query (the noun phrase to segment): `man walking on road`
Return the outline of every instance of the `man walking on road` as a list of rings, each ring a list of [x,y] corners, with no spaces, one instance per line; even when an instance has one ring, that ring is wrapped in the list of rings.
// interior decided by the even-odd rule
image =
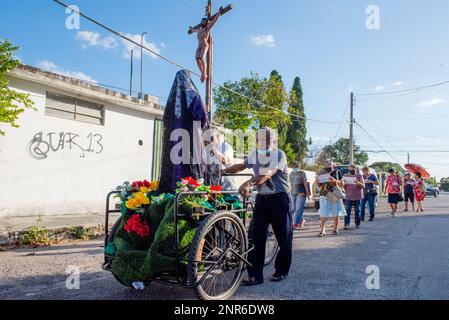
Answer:
[[[289,194],[290,190],[287,160],[285,153],[276,147],[277,143],[275,130],[263,126],[257,133],[257,149],[246,158],[243,164],[238,164],[225,169],[223,174],[234,174],[252,167],[255,176],[243,184],[239,190],[244,197],[248,197],[254,186],[258,192],[256,199],[253,218],[253,232],[251,236],[254,248],[249,254],[249,261],[253,266],[248,268],[248,278],[243,281],[244,285],[250,286],[263,283],[264,279],[263,273],[268,227],[271,224],[280,248],[275,261],[275,273],[271,276],[271,281],[281,281],[287,277],[290,269],[292,257],[292,223]]]
[[[368,204],[370,215],[369,221],[373,221],[375,217],[376,204],[376,200],[378,193],[377,186],[380,184],[375,174],[370,173],[370,168],[366,166],[362,169],[365,186],[363,193],[364,197],[361,204],[361,221],[365,221],[365,216],[366,206],[367,202]]]

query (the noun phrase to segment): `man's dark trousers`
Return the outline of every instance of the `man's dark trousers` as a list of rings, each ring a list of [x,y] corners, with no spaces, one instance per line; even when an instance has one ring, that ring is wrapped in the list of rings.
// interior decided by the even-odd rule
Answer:
[[[275,269],[277,274],[282,275],[288,275],[290,269],[292,258],[292,238],[293,234],[292,223],[292,219],[290,209],[290,197],[288,193],[279,193],[274,195],[257,195],[256,200],[253,218],[253,227],[251,236],[254,248],[249,254],[249,261],[254,267],[248,269],[248,275],[257,279],[263,279],[263,271],[265,256],[265,250],[268,230],[268,226],[271,224],[280,248],[275,261]]]

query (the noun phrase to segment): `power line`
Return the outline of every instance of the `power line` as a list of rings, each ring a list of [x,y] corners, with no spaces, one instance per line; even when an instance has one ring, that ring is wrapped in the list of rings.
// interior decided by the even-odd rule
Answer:
[[[104,29],[121,38],[133,44],[138,47],[142,48],[148,51],[157,57],[181,69],[183,69],[196,76],[201,77],[198,73],[183,66],[175,61],[170,59],[151,49],[133,40],[119,32],[109,27],[95,19],[88,16],[83,13],[75,8],[72,7],[59,0],[52,0],[62,6],[69,9],[78,14],[82,17],[99,26]],[[216,82],[212,82],[214,86],[216,86],[240,96],[250,101],[254,101],[267,108],[279,111],[279,109],[268,105],[253,98],[247,96],[241,93]],[[284,111],[282,111],[286,114],[299,119],[304,119],[315,122],[322,123],[336,123],[336,121],[331,121],[309,118],[298,115]]]
[[[69,77],[72,79],[76,80],[90,84],[102,87],[118,90],[126,92],[129,92],[129,89],[119,87],[111,85],[105,84],[87,80],[79,79],[80,78]],[[169,98],[161,96],[149,93],[146,93],[149,95],[166,101]],[[141,93],[138,91],[134,91],[133,89],[132,93]]]
[[[373,101],[386,100],[400,97],[407,96],[417,93],[420,90],[416,90],[408,92],[404,93],[401,93],[384,96],[378,96],[363,98],[363,95],[362,98],[358,100],[360,101]]]
[[[409,151],[401,150],[389,150],[388,152],[400,154],[398,153],[449,153],[449,150],[407,150]],[[362,150],[362,151],[370,153],[384,153],[388,151],[384,150]],[[448,164],[449,166],[449,163]]]
[[[334,137],[334,141],[336,139],[340,132],[342,125],[344,121],[344,119],[350,106],[350,103],[349,100],[346,106],[345,110],[342,117],[337,131]]]
[[[120,91],[129,92],[129,89],[123,88],[116,86],[87,80],[78,78],[71,76],[68,77],[68,78],[85,83],[109,89],[119,90]],[[147,92],[148,95],[163,100],[167,101],[168,99],[169,98],[149,93]],[[44,68],[43,71],[58,74],[58,73],[47,71]],[[35,95],[31,93],[28,94],[32,95],[41,97],[39,96],[41,95]],[[131,91],[134,93],[140,93],[137,91]]]
[[[400,90],[394,91],[385,92],[373,93],[362,93],[356,94],[359,96],[375,96],[388,95],[401,93],[410,92],[415,92],[421,90],[423,90],[440,86],[449,84],[449,80],[447,81],[441,82],[425,86],[407,89]]]
[[[395,162],[399,163],[401,162],[397,159],[390,153],[386,150],[385,149],[383,146],[378,143],[376,139],[375,139],[362,127],[358,121],[354,121],[357,126],[375,143],[379,148],[381,148],[383,153],[385,153],[391,157]]]

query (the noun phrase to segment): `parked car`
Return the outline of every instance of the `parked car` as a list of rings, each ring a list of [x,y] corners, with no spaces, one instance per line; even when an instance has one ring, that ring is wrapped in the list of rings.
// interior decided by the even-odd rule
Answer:
[[[314,183],[312,187],[313,191],[313,197],[314,205],[316,210],[319,210],[320,206],[319,201],[319,195],[320,191],[318,186]],[[348,174],[349,170],[349,165],[336,165],[335,168],[341,171],[343,175]],[[370,173],[374,174],[374,175],[378,176],[376,171],[374,169],[370,168]],[[360,174],[362,170],[362,167],[360,166],[356,166],[358,170]],[[377,206],[377,198],[376,200],[376,208]]]
[[[436,198],[438,197],[440,192],[438,188],[439,187],[434,187],[426,183],[426,195],[429,196],[434,196]]]

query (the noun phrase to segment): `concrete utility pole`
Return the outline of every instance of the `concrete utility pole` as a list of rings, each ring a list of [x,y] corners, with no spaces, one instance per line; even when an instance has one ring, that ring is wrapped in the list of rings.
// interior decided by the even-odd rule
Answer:
[[[139,99],[143,99],[143,48],[144,38],[147,33],[148,32],[143,32],[141,35],[141,53],[140,60],[141,58],[140,82],[140,86]]]
[[[350,133],[349,160],[350,164],[354,164],[354,136],[353,132],[354,120],[354,96],[353,92],[351,92],[350,99]]]
[[[407,153],[407,164],[411,163],[410,162],[410,153]]]
[[[134,64],[134,50],[131,50],[130,55],[131,60],[130,73],[130,94],[128,95],[132,96],[133,84],[133,80]]]

